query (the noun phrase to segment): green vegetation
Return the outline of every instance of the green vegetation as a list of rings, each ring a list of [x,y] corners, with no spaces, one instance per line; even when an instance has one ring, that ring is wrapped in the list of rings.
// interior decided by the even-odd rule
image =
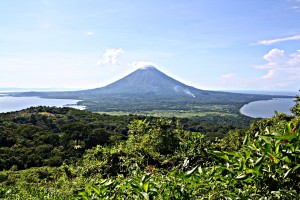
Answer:
[[[0,172],[0,198],[13,199],[159,199],[299,199],[300,183],[300,113],[299,108],[300,98],[297,96],[297,105],[291,109],[296,116],[287,116],[280,113],[271,118],[253,122],[246,130],[241,126],[232,126],[235,122],[239,125],[243,124],[243,120],[234,118],[208,116],[209,118],[196,117],[192,119],[187,119],[144,117],[131,115],[127,116],[115,116],[103,115],[70,109],[63,109],[42,107],[28,109],[21,112],[1,115],[1,131],[7,135],[14,134],[15,125],[18,129],[13,137],[2,137],[0,142],[5,141],[6,146],[1,147],[1,154],[4,148],[19,148],[24,143],[26,148],[32,147],[32,151],[37,151],[39,142],[49,140],[35,140],[43,135],[42,130],[51,130],[38,119],[37,127],[31,122],[18,118],[23,117],[28,118],[45,117],[53,120],[53,134],[58,136],[56,142],[61,143],[60,138],[67,137],[66,152],[62,148],[63,153],[74,152],[72,160],[65,156],[61,165],[48,165],[47,158],[43,158],[43,166],[22,170],[14,165]],[[126,133],[121,134],[116,131],[108,137],[100,131],[101,135],[93,132],[101,121],[107,119],[106,123],[118,122],[128,123]],[[214,139],[197,131],[205,127],[206,135],[223,126],[229,127],[228,133]],[[89,146],[86,137],[92,131],[96,137],[103,136],[101,141],[110,141],[105,143],[96,142]],[[16,117],[20,121],[13,121]],[[26,155],[19,150],[19,154]],[[28,144],[30,140],[34,144]]]
[[[176,116],[177,117],[203,116],[210,114],[221,115],[226,116],[239,115],[239,109],[244,105],[253,101],[268,100],[279,96],[261,95],[253,95],[216,92],[210,95],[206,95],[196,98],[189,98],[171,97],[173,98],[162,96],[154,97],[145,95],[143,96],[109,96],[105,97],[101,96],[77,97],[77,99],[84,99],[77,104],[86,107],[86,110],[94,112],[100,112],[122,114],[124,113],[154,115],[166,117]],[[60,98],[60,96],[52,96],[56,98]]]
[[[132,93],[126,94],[100,94],[89,91],[63,92],[56,92],[38,93],[34,92],[22,93],[16,93],[11,95],[18,96],[38,96],[44,98],[81,99],[77,104],[85,107],[87,111],[111,114],[116,115],[132,114],[165,117],[178,117],[182,118],[186,117],[211,115],[222,116],[236,116],[240,115],[239,111],[242,106],[253,101],[265,100],[269,100],[273,98],[277,98],[292,97],[290,96],[261,95],[253,94],[246,94],[230,93],[213,91],[197,90],[200,94],[195,97],[188,97],[161,95]]]
[[[96,112],[101,114],[118,115],[127,115],[131,114],[138,115],[150,116],[161,117],[166,117],[164,118],[172,117],[189,118],[197,116],[202,117],[209,115],[222,116],[228,116],[235,117],[239,116],[238,114],[234,114],[219,112],[212,112],[214,111],[208,112],[194,111],[174,110],[153,110],[149,111],[145,111],[127,112],[118,111],[108,112]]]
[[[63,162],[70,163],[83,155],[85,150],[97,145],[97,144],[104,145],[112,144],[125,138],[128,130],[127,126],[130,121],[139,117],[135,116],[124,116],[120,117],[105,115],[101,115],[87,112],[69,108],[40,107],[36,107],[16,112],[0,114],[0,141],[1,145],[0,150],[0,170],[6,169],[23,169],[42,166],[60,166]]]
[[[50,166],[59,166],[63,163],[69,164],[81,158],[85,151],[97,145],[108,146],[113,145],[128,138],[128,125],[132,120],[145,119],[152,121],[158,118],[149,116],[125,115],[119,116],[115,116],[104,114],[99,114],[68,108],[40,107],[34,107],[17,112],[0,114],[0,170],[19,169],[19,170],[33,167]],[[218,123],[212,123],[206,118],[184,119],[183,117],[180,121],[185,130],[201,132],[212,138],[217,137],[222,137],[230,130],[234,128],[244,128],[250,124],[250,118],[246,117],[235,117],[224,124],[223,118],[218,118]],[[170,118],[175,123],[177,118]],[[244,121],[244,123],[236,123],[239,121]]]

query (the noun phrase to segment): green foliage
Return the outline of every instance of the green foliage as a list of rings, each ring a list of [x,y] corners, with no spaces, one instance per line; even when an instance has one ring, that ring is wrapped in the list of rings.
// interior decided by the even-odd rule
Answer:
[[[262,132],[258,132],[251,140],[249,134],[245,136],[244,144],[240,151],[237,152],[215,151],[208,152],[222,159],[226,162],[226,169],[229,173],[227,175],[229,179],[234,179],[239,181],[235,187],[243,187],[247,186],[252,188],[252,194],[256,194],[257,196],[265,196],[269,198],[281,197],[290,198],[294,198],[298,191],[300,191],[300,186],[299,182],[300,178],[298,169],[300,166],[300,151],[299,147],[300,141],[300,131],[299,124],[286,123],[284,130],[281,123],[278,123],[278,128],[274,127],[272,132],[267,128]],[[221,164],[217,165],[220,169],[225,168]]]
[[[295,103],[296,101],[296,105],[295,106],[291,108],[291,112],[297,116],[299,117],[300,115],[300,96],[297,95],[295,98],[296,98]]]
[[[180,138],[176,132],[176,120],[180,121],[184,130],[189,130],[195,132],[201,132],[207,135],[212,135],[212,132],[216,132],[215,136],[222,137],[228,132],[239,119],[233,120],[225,127],[223,120],[219,123],[210,123],[206,121],[187,119],[180,119],[172,118],[168,120],[160,120],[159,118],[151,117],[130,115],[126,116],[112,116],[104,114],[99,114],[68,108],[64,108],[44,107],[40,106],[31,108],[16,112],[0,114],[0,170],[3,169],[21,170],[41,166],[59,166],[64,162],[71,163],[82,157],[85,151],[98,145],[105,146],[113,146],[120,143],[128,138],[128,147],[130,147],[130,141],[134,140],[128,133],[129,128],[133,132],[141,133],[140,136],[135,135],[136,141],[140,137],[144,138],[139,142],[150,145],[143,145],[154,150],[145,150],[153,160],[163,160],[162,155],[172,154],[177,150]],[[131,123],[145,123],[140,125],[136,124],[129,125]],[[142,135],[147,132],[147,137]]]
[[[127,134],[127,126],[130,121],[139,117],[136,116],[113,116],[96,114],[69,108],[44,107],[40,106],[16,112],[0,114],[0,170],[5,169],[21,170],[33,167],[44,166],[59,166],[64,162],[69,163],[81,157],[86,149],[89,149],[99,144],[104,145],[112,145],[117,141],[123,140]]]
[[[41,107],[33,110],[44,113],[42,119],[47,121],[44,115],[50,113],[56,114],[52,118],[52,128],[46,128],[37,115],[29,117],[17,115],[13,116],[17,122],[12,122],[0,118],[0,130],[4,133],[1,141],[6,141],[0,149],[1,157],[1,165],[5,166],[6,159],[12,163],[35,163],[41,156],[44,164],[61,167],[31,167],[25,170],[18,169],[19,165],[12,165],[10,170],[0,172],[0,199],[299,199],[300,184],[300,121],[299,116],[287,116],[280,113],[271,118],[253,122],[248,130],[241,129],[231,130],[223,139],[217,138],[208,140],[204,134],[186,129],[187,124],[196,123],[190,121],[170,119],[128,117],[128,128],[123,129],[116,123],[110,123],[119,118],[110,116],[89,114],[85,112],[73,110],[51,110]],[[64,152],[71,156],[81,154],[72,162],[63,162]],[[19,154],[28,155],[25,159],[9,152],[17,147]],[[97,121],[98,117],[110,118],[109,124],[104,124],[104,119]],[[17,130],[21,137],[17,137],[8,130]],[[117,133],[126,129],[126,133],[119,139]],[[55,152],[51,157],[44,157],[48,151]],[[298,112],[298,103],[293,109]],[[88,149],[89,144],[97,145]],[[101,145],[93,140],[102,141]],[[39,124],[36,128],[33,123]],[[197,131],[196,126],[191,127]],[[12,135],[14,139],[7,138]]]
[[[270,119],[262,120],[252,125],[243,138],[239,137],[239,131],[233,131],[225,138],[221,140],[217,140],[213,143],[203,140],[203,135],[189,132],[178,129],[180,133],[176,136],[180,142],[175,154],[172,158],[168,157],[169,161],[176,163],[176,160],[185,159],[172,167],[168,166],[150,166],[144,170],[136,170],[127,177],[121,176],[106,179],[104,183],[113,183],[112,186],[103,184],[97,184],[92,192],[88,193],[90,185],[82,192],[81,192],[77,198],[89,198],[93,197],[101,199],[104,198],[112,199],[116,197],[123,199],[129,196],[133,199],[252,199],[299,199],[298,191],[300,191],[299,185],[300,151],[299,147],[300,131],[299,119],[280,114]],[[159,129],[154,125],[145,121],[135,121],[130,126],[130,132],[134,137],[129,136],[130,144],[139,146],[139,149],[146,149],[145,145],[140,145],[150,142],[148,132],[157,133]],[[100,194],[99,191],[115,191],[111,193],[101,193],[102,196],[91,196],[95,193]],[[159,151],[154,148],[148,149],[148,151]],[[209,156],[215,156],[216,160]],[[195,158],[196,161],[191,161]]]

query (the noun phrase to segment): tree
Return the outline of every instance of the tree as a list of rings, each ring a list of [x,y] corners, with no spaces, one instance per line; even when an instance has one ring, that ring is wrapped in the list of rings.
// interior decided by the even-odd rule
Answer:
[[[291,108],[291,112],[297,116],[300,116],[300,96],[297,95],[295,98],[296,98],[295,103],[296,101],[296,105],[295,106]]]
[[[67,138],[76,141],[76,146],[80,145],[79,144],[79,141],[83,141],[84,138],[87,137],[88,133],[92,131],[91,130],[89,126],[84,124],[80,122],[75,122],[73,123],[69,123],[62,126],[61,129],[63,131],[67,134]]]
[[[97,128],[92,131],[92,132],[88,134],[88,137],[84,139],[86,146],[86,148],[89,148],[98,145],[105,146],[103,145],[109,144],[110,140],[110,138],[111,134],[109,132],[102,128]]]

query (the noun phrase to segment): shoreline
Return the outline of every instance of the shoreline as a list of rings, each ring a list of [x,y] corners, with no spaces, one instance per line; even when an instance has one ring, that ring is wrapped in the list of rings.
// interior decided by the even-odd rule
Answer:
[[[269,118],[277,114],[275,113],[277,112],[282,112],[288,115],[291,115],[290,108],[294,106],[297,103],[291,103],[295,100],[294,96],[293,98],[286,98],[288,97],[280,98],[276,97],[269,100],[265,100],[253,101],[243,105],[239,110],[239,113],[245,116],[247,116],[253,118]]]

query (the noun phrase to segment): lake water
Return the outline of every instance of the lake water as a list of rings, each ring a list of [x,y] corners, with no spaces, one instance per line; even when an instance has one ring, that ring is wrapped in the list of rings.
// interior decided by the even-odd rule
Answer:
[[[252,102],[243,106],[240,110],[240,113],[255,118],[267,118],[271,117],[275,115],[275,111],[279,112],[283,112],[287,114],[291,115],[290,108],[294,106],[295,105],[294,98],[275,98],[275,99],[263,101],[258,101]]]
[[[29,107],[36,106],[46,106],[67,107],[71,107],[79,109],[84,109],[84,106],[79,106],[75,104],[81,100],[61,99],[47,99],[36,97],[14,97],[2,95],[0,93],[0,113],[15,111],[21,110]]]

